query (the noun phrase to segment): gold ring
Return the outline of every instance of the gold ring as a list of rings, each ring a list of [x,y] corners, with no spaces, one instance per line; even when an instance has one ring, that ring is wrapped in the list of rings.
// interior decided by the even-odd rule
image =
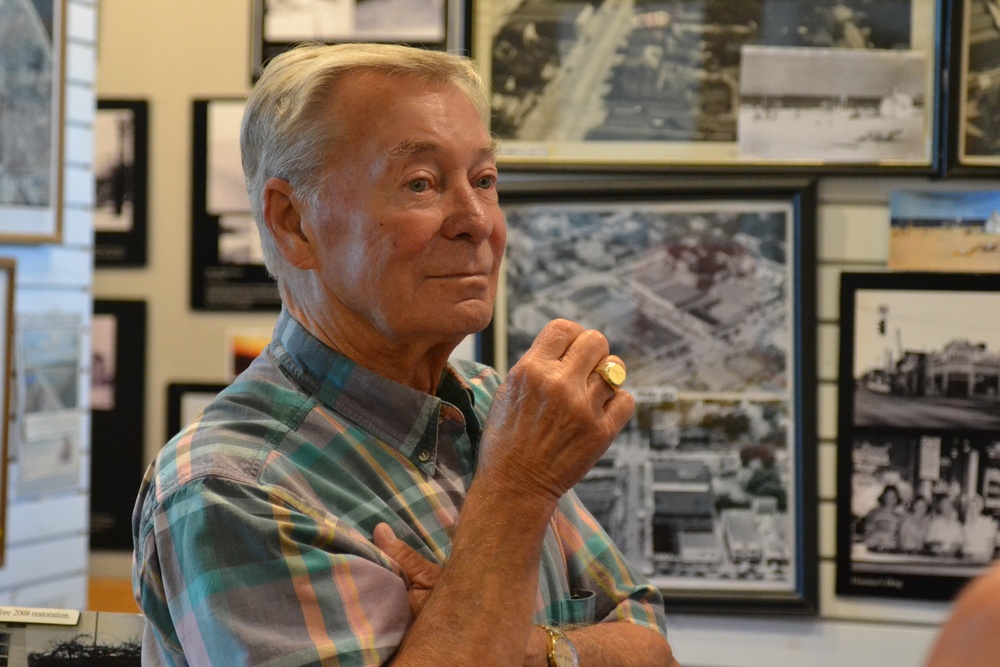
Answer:
[[[602,377],[604,381],[616,391],[624,384],[626,377],[626,372],[624,366],[612,361],[608,361],[599,365],[595,368],[595,372]]]

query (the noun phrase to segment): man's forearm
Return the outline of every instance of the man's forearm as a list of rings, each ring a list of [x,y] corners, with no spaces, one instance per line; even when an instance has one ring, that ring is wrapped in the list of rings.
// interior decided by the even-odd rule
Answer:
[[[578,651],[581,665],[589,667],[678,667],[668,643],[660,633],[643,626],[627,622],[604,622],[564,630]],[[548,634],[540,628],[535,627],[529,640],[529,648],[524,667],[547,667],[546,649]]]
[[[392,664],[397,667],[451,664],[495,665],[505,667],[522,664],[528,642],[537,591],[542,544],[547,526],[555,507],[554,500],[510,493],[488,479],[476,479],[464,504],[448,561],[417,619],[408,631]]]

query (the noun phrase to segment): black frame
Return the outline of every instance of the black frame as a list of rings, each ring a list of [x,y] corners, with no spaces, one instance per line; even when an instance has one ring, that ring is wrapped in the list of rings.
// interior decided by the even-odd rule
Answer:
[[[651,9],[640,16],[615,15],[613,6],[597,8],[591,4],[522,3],[505,16],[488,0],[476,0],[472,3],[469,44],[495,100],[493,131],[502,139],[500,161],[523,169],[588,171],[613,169],[723,173],[767,172],[792,173],[898,173],[931,174],[939,171],[939,131],[943,0],[902,0],[909,12],[888,3],[866,5],[840,27],[860,43],[880,48],[826,48],[828,42],[840,46],[848,38],[823,40],[818,24],[802,38],[797,28],[821,20],[821,9],[833,23],[833,3],[824,8],[809,0],[794,8],[785,1],[750,18],[740,15],[740,4],[707,3],[702,16],[691,18]],[[810,108],[842,110],[836,121],[845,127],[845,137],[870,153],[854,158],[831,156],[774,157],[741,155],[735,127],[741,108],[748,118],[768,118],[755,110],[779,111],[801,105],[802,114],[782,117],[781,137],[792,124],[805,122]],[[741,102],[738,48],[743,44],[798,48],[792,56],[775,56],[766,67],[765,83],[779,80],[773,69],[793,67],[798,53],[814,56],[838,52],[853,63],[865,51],[877,61],[859,67],[865,72],[884,67],[882,84],[859,88],[867,75],[831,79],[828,89],[811,90],[820,81],[848,64],[812,64],[796,89],[758,91],[770,100],[784,96],[784,103],[762,102],[753,107]],[[888,53],[903,56],[909,51],[925,55],[923,90],[912,90],[911,101],[923,110],[922,129],[902,120],[884,127],[870,119],[882,114],[877,98],[897,92],[888,86],[902,81]],[[920,157],[888,158],[880,151],[916,132],[921,133]],[[617,67],[605,76],[587,70],[591,67]],[[597,124],[578,128],[580,118],[601,118]],[[555,117],[574,119],[572,123],[549,128]],[[493,64],[495,53],[500,54],[502,83]],[[659,63],[644,70],[638,65],[651,57]],[[908,31],[905,46],[896,34]],[[626,54],[619,46],[634,41]],[[803,125],[803,137],[815,136]],[[574,48],[583,54],[574,60]]]
[[[145,301],[96,299],[93,305],[94,317],[107,316],[114,319],[114,338],[110,341],[114,355],[112,374],[101,376],[105,364],[98,364],[97,345],[93,338],[96,328],[92,327],[92,405],[90,512],[90,545],[92,549],[127,551],[132,550],[131,510],[144,470],[144,448],[146,369],[146,330],[147,308]],[[107,404],[95,404],[93,400],[97,386],[103,387],[111,401]]]
[[[815,181],[806,178],[678,179],[639,179],[610,176],[500,182],[501,203],[509,223],[504,287],[493,322],[481,339],[483,360],[505,374],[507,343],[523,344],[538,331],[509,332],[511,318],[537,325],[554,317],[568,317],[605,332],[613,350],[630,365],[626,387],[638,399],[637,415],[602,462],[577,486],[577,491],[629,558],[663,591],[669,611],[810,614],[817,612],[815,376]],[[699,338],[734,341],[752,327],[757,335],[774,334],[779,350],[747,377],[743,391],[710,386],[697,390],[691,372],[667,373],[666,365],[712,371],[713,360]],[[703,224],[729,236],[733,268],[744,258],[746,272],[718,287],[681,288],[680,270],[655,276],[671,253],[697,234],[688,232]],[[781,476],[782,489],[768,499],[762,494],[717,493],[709,489],[737,476],[742,445],[749,431],[722,440],[718,426],[731,417],[762,425],[759,444],[769,437],[768,447],[746,448],[748,476],[753,459],[780,463],[768,473]],[[706,303],[731,288],[756,301],[754,325],[740,318],[708,325],[714,305],[674,310],[655,299],[676,287],[690,295],[699,290]],[[712,477],[711,483],[678,480],[688,493],[670,502],[690,509],[657,513],[654,474],[683,476],[695,473]],[[699,403],[715,416],[711,443],[698,445],[695,434],[702,424],[684,410]],[[552,225],[545,238],[562,240],[542,249],[539,237],[525,241],[525,219]],[[663,414],[677,425],[674,434],[692,434],[693,450],[677,436],[658,436],[652,426]],[[748,551],[726,550],[725,533],[732,537],[744,531]],[[732,367],[743,366],[762,345],[747,343]],[[766,535],[777,535],[778,549],[761,554]],[[628,456],[616,453],[641,440],[645,445]],[[702,551],[678,545],[699,540],[708,542]],[[518,284],[534,300],[517,300]],[[648,294],[635,285],[649,279]],[[728,293],[732,306],[742,298]]]
[[[990,361],[1000,350],[995,314],[1000,311],[1000,274],[909,273],[846,273],[841,275],[841,349],[839,391],[836,590],[838,594],[938,601],[951,600],[961,587],[985,568],[996,549],[996,537],[964,545],[946,530],[912,529],[918,522],[899,529],[914,497],[923,496],[931,506],[955,504],[964,523],[972,494],[983,496],[989,513],[1000,517],[1000,421],[996,408],[1000,377]],[[898,505],[885,511],[893,495],[885,489],[895,489]]]
[[[989,11],[989,5],[982,0],[954,0],[948,4],[950,15],[947,21],[949,28],[943,51],[948,59],[948,83],[947,118],[943,124],[948,140],[946,171],[948,175],[971,177],[979,176],[996,177],[1000,172],[1000,111],[996,108],[1000,103],[1000,77],[995,74],[996,66],[1000,66],[995,54],[1000,52],[1000,28],[995,23],[1000,17],[986,22],[976,20],[979,15]],[[992,80],[987,89],[981,89],[977,76],[983,72],[992,73]],[[983,94],[982,104],[969,98],[975,94]],[[974,123],[969,116],[985,114]],[[973,24],[980,32],[976,36],[971,34]],[[980,141],[984,145],[973,145],[972,141]]]
[[[276,311],[280,309],[280,299],[276,284],[262,263],[226,260],[220,246],[228,225],[236,230],[232,236],[244,238],[242,244],[258,252],[260,247],[246,197],[238,154],[228,155],[222,161],[227,173],[212,173],[211,145],[238,148],[239,126],[236,111],[242,111],[244,100],[235,98],[198,99],[193,102],[193,128],[191,276],[190,305],[195,310],[218,311]],[[209,201],[213,183],[228,187],[229,195],[221,205]],[[210,121],[215,112],[225,118],[226,108],[234,124],[219,128],[213,137]]]
[[[99,268],[122,267],[144,267],[147,262],[149,103],[144,100],[121,100],[99,99],[97,103],[97,117],[101,118],[102,112],[127,112],[131,118],[131,143],[129,147],[113,146],[132,156],[131,163],[119,161],[115,163],[110,172],[102,176],[96,173],[100,165],[95,164],[95,266]],[[115,209],[117,215],[121,215],[125,202],[129,202],[131,217],[127,231],[101,230],[96,222],[101,208],[107,206]],[[99,151],[103,146],[94,146]]]
[[[301,35],[291,41],[267,40],[267,17],[266,0],[252,0],[251,55],[251,81],[256,81],[271,58],[305,41],[321,41],[328,44],[355,41],[372,41],[386,43],[401,43],[436,50],[454,49],[460,47],[456,40],[465,30],[456,30],[455,24],[463,21],[460,12],[464,3],[460,0],[441,0],[441,25],[443,32],[441,40],[425,39],[408,39],[403,30],[394,34],[390,32],[381,34],[376,31],[357,31],[336,36],[330,35],[329,39],[317,40],[316,35]],[[413,18],[408,14],[402,13],[397,16],[402,29]]]
[[[185,426],[187,421],[195,415],[184,415],[184,398],[191,394],[199,395],[206,399],[212,398],[228,386],[228,383],[221,382],[217,383],[205,382],[173,382],[167,385],[167,401],[165,441],[171,439]]]

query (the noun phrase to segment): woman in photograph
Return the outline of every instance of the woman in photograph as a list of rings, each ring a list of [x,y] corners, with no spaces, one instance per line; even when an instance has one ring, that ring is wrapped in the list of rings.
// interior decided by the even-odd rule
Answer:
[[[998,529],[997,523],[991,515],[985,512],[985,502],[980,494],[971,494],[968,503],[968,509],[964,529],[965,539],[963,549],[963,554],[966,558],[975,562],[985,563],[993,560],[996,544]]]
[[[948,495],[940,495],[935,498],[934,511],[929,524],[927,538],[927,545],[930,551],[936,555],[957,556],[961,554],[965,541],[965,532],[964,527],[959,518],[958,508],[955,499]]]
[[[878,552],[885,551],[896,551],[899,547],[899,528],[902,517],[900,512],[901,500],[900,492],[895,485],[886,485],[879,496],[878,501],[878,506],[866,515],[864,522],[864,541],[869,550]]]
[[[927,498],[921,495],[916,495],[909,504],[908,511],[901,520],[899,528],[899,549],[904,552],[916,554],[924,551],[930,520],[929,514],[930,504]]]

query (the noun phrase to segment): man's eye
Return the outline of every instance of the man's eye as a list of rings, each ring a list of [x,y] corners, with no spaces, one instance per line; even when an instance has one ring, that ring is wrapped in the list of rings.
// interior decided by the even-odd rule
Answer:
[[[409,189],[413,192],[420,193],[426,191],[429,187],[429,182],[425,179],[414,179],[408,183]]]
[[[477,187],[484,189],[488,189],[493,187],[496,181],[495,177],[491,175],[487,175],[478,178],[476,182]]]

